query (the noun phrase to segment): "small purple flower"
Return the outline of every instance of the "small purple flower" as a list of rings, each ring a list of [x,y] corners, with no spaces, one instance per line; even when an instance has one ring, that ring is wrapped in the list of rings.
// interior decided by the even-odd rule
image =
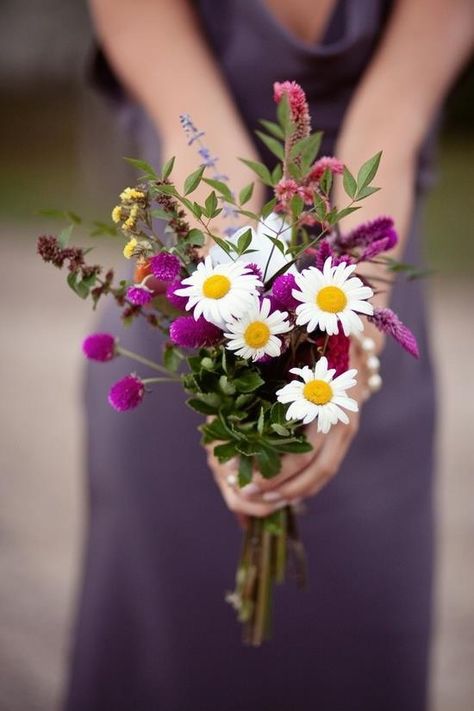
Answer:
[[[213,324],[207,321],[202,316],[196,321],[193,316],[183,316],[178,318],[170,325],[170,338],[173,343],[179,346],[192,348],[196,348],[214,345],[222,339],[222,331]]]
[[[274,299],[279,306],[284,309],[295,309],[299,302],[292,296],[292,291],[297,288],[295,277],[291,274],[284,274],[277,277],[273,283],[272,292]]]
[[[129,301],[133,304],[138,306],[142,306],[150,303],[153,298],[153,294],[150,290],[145,287],[139,286],[133,286],[128,288],[127,293],[127,297]]]
[[[356,247],[366,247],[379,240],[383,239],[387,240],[385,249],[390,249],[397,243],[398,239],[392,218],[383,216],[373,220],[363,223],[346,235],[342,235],[337,238],[337,245],[342,248],[349,249]]]
[[[375,241],[366,247],[361,254],[358,261],[367,261],[373,259],[381,253],[390,249],[393,245],[392,238],[388,236]]]
[[[114,358],[116,354],[116,340],[113,335],[106,333],[96,333],[90,335],[83,341],[82,348],[84,354],[88,359],[102,362],[106,362]]]
[[[372,323],[382,332],[390,335],[408,352],[415,357],[419,358],[419,351],[416,339],[414,335],[407,326],[405,326],[395,313],[390,308],[378,308],[376,307],[372,316],[367,316],[368,321]]]
[[[136,408],[142,402],[145,391],[145,387],[143,382],[137,375],[131,374],[116,382],[109,391],[108,400],[109,404],[117,411],[122,412]]]
[[[247,265],[246,263],[247,274],[252,274],[258,277],[259,280],[263,282],[263,276],[262,272],[260,268],[257,264],[253,263],[248,263]]]
[[[179,279],[168,284],[166,291],[166,297],[170,303],[178,309],[183,310],[185,309],[188,299],[187,297],[180,296],[174,292],[178,289],[183,288],[183,284]]]
[[[178,258],[169,252],[164,251],[151,258],[150,263],[151,269],[155,278],[165,282],[172,282],[177,278],[180,272],[180,262]]]

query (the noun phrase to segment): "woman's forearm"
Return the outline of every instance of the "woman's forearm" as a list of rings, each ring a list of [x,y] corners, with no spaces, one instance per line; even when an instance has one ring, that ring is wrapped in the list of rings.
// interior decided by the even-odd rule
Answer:
[[[354,171],[370,156],[383,148],[382,162],[375,183],[383,189],[362,203],[363,208],[349,217],[343,224],[346,229],[363,219],[369,219],[381,214],[389,214],[394,217],[401,240],[391,256],[401,257],[412,213],[418,151],[436,111],[468,55],[472,44],[473,8],[471,0],[397,0],[384,37],[354,96],[345,118],[338,143],[337,154]],[[377,300],[384,306],[389,300],[389,290],[385,289]],[[367,267],[367,271],[376,272],[374,267]],[[343,203],[341,190],[337,197]]]
[[[97,32],[111,63],[127,90],[145,109],[160,133],[166,155],[178,153],[175,172],[178,181],[197,166],[197,158],[193,150],[188,150],[179,122],[180,113],[189,113],[197,126],[206,131],[213,154],[218,154],[220,161],[220,170],[229,176],[234,186],[241,187],[251,179],[252,174],[235,156],[255,157],[255,150],[222,77],[203,36],[196,16],[189,0],[135,0],[132,5],[125,0],[89,0]]]

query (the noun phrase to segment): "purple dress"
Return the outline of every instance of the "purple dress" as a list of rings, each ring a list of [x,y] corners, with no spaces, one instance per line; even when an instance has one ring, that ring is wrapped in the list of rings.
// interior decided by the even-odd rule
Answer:
[[[394,289],[393,306],[418,337],[422,356],[417,362],[389,341],[381,362],[385,388],[364,407],[361,429],[338,475],[310,504],[300,523],[309,558],[310,584],[306,592],[297,591],[290,581],[276,593],[274,638],[260,649],[243,647],[232,609],[224,603],[224,591],[232,587],[240,534],[209,473],[196,428],[201,419],[185,406],[183,393],[173,385],[164,385],[131,414],[117,414],[105,402],[109,385],[129,371],[126,361],[90,365],[87,380],[89,495],[90,510],[83,579],[66,706],[68,711],[290,711],[421,711],[425,708],[430,635],[433,531],[432,492],[432,453],[434,402],[420,283],[412,282]],[[345,109],[357,83],[372,56],[389,11],[389,3],[373,0],[338,3],[323,42],[312,48],[294,39],[274,21],[262,0],[202,0],[197,3],[203,27],[246,124],[253,130],[259,118],[273,118],[272,82],[293,78],[306,89],[315,126],[325,131],[323,154],[332,152]],[[113,306],[105,310],[100,327],[119,334],[125,346],[155,358],[160,355],[161,336],[138,325],[123,331]],[[416,207],[405,259],[418,261],[420,197],[426,180],[429,150],[420,152]],[[142,156],[159,165],[159,142],[141,111],[131,110]]]

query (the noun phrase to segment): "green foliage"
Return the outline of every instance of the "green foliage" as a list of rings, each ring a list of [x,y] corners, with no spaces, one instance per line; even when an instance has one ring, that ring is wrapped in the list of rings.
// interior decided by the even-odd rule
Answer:
[[[185,196],[191,193],[196,190],[200,183],[202,179],[205,168],[202,166],[186,177],[184,184],[184,194]]]
[[[248,202],[251,198],[253,193],[254,188],[254,184],[253,182],[243,187],[239,194],[239,205],[243,205]]]
[[[280,140],[277,139],[262,132],[257,130],[255,133],[269,150],[280,160],[284,160],[284,147]]]
[[[128,157],[123,158],[139,171],[143,173],[147,179],[152,180],[158,179],[158,176],[154,168],[149,163],[144,160]]]
[[[269,169],[263,163],[242,158],[238,159],[242,162],[254,172],[257,173],[256,174],[265,185],[272,187],[272,178]]]

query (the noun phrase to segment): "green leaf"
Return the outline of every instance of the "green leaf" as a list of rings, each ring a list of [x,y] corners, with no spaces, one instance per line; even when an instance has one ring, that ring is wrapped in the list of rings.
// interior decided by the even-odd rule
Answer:
[[[250,440],[247,438],[245,438],[236,443],[236,448],[238,452],[242,455],[250,457],[258,453],[261,448],[259,444],[254,440]]]
[[[274,442],[274,446],[278,449],[279,452],[290,453],[306,453],[312,451],[313,447],[309,442],[305,441],[298,441],[294,441],[281,444]]]
[[[257,430],[260,435],[264,434],[263,433],[264,425],[264,415],[265,415],[263,406],[261,406],[259,416],[257,423]]]
[[[348,169],[344,166],[343,179],[343,186],[346,193],[352,200],[355,196],[357,191],[357,183],[354,177]]]
[[[191,208],[191,211],[197,219],[200,219],[203,213],[203,209],[201,205],[195,201],[194,201]]]
[[[248,202],[252,196],[254,187],[254,183],[252,182],[247,185],[243,188],[242,189],[239,194],[239,204],[242,205]]]
[[[271,241],[278,250],[283,254],[285,254],[285,245],[279,238],[271,236],[272,235],[265,234],[264,236]]]
[[[264,384],[264,380],[255,372],[249,371],[249,372],[237,378],[233,381],[236,388],[238,392],[243,393],[247,393],[252,392],[256,390]]]
[[[213,234],[212,238],[214,242],[218,245],[228,254],[230,254],[233,250],[233,245],[225,240],[214,235]]]
[[[249,168],[256,173],[262,182],[268,186],[272,186],[272,182],[271,175],[267,167],[262,163],[245,159],[240,157],[239,160],[245,164]]]
[[[252,228],[248,228],[238,239],[237,244],[237,251],[239,255],[243,254],[247,250],[251,243],[252,239]]]
[[[242,394],[238,395],[235,401],[235,407],[238,409],[244,408],[247,405],[253,400],[254,396],[250,394]]]
[[[273,135],[276,139],[284,140],[284,134],[280,126],[276,123],[264,119],[260,119],[259,122],[267,131],[269,133]]]
[[[285,137],[289,132],[293,123],[291,116],[291,112],[287,95],[284,94],[278,104],[277,109],[277,116],[278,122],[283,131]]]
[[[360,209],[360,206],[354,206],[352,207],[348,207],[344,208],[337,212],[336,218],[338,222],[348,215]]]
[[[239,465],[238,478],[239,486],[242,487],[250,483],[252,479],[253,471],[253,458],[241,454],[239,460]]]
[[[204,234],[200,230],[196,228],[192,228],[188,233],[185,239],[186,244],[194,246],[201,246],[205,243],[205,238]]]
[[[227,432],[222,425],[219,419],[215,418],[212,422],[204,424],[200,428],[204,436],[204,443],[206,444],[216,440],[221,440],[225,441],[230,439]]]
[[[275,206],[277,201],[276,198],[273,198],[267,202],[263,207],[261,211],[261,215],[264,219],[270,215],[273,210]]]
[[[124,159],[138,170],[143,172],[146,176],[153,179],[157,179],[158,176],[154,168],[147,162],[143,160],[133,158],[125,157]]]
[[[164,352],[163,359],[165,367],[172,372],[177,372],[182,359],[178,354],[179,352],[176,347],[169,345],[165,347]]]
[[[280,160],[284,160],[284,150],[283,146],[279,140],[262,132],[257,130],[255,133],[270,151]]]
[[[165,163],[162,169],[162,175],[161,173],[162,180],[166,180],[170,175],[174,167],[175,159],[174,155]]]
[[[224,182],[218,180],[207,178],[203,178],[203,181],[216,190],[223,197],[225,201],[230,203],[234,203],[234,198],[230,189]]]
[[[231,395],[235,394],[236,388],[233,382],[229,380],[228,376],[223,374],[219,379],[219,386],[222,392],[226,395]]]
[[[321,178],[320,183],[320,187],[323,192],[328,195],[331,189],[333,180],[333,174],[327,167]]]
[[[118,232],[116,225],[110,224],[95,220],[93,223],[93,228],[90,232],[90,235],[93,237],[105,235],[106,236],[117,236]]]
[[[217,409],[214,407],[196,398],[192,398],[187,401],[187,405],[197,412],[201,414],[208,415],[213,415],[217,414]]]
[[[277,423],[273,423],[272,425],[271,423],[271,429],[279,435],[287,437],[286,436],[290,435],[290,434],[289,430],[285,427]]]
[[[174,185],[170,184],[169,184],[164,183],[153,186],[155,191],[163,194],[176,196],[179,194],[178,193]]]
[[[281,179],[283,174],[282,167],[281,163],[278,163],[273,170],[271,174],[272,181],[273,185],[276,185]]]
[[[313,162],[319,151],[323,134],[320,130],[298,141],[297,140],[290,153],[290,158],[294,159],[299,156],[305,167],[309,167]]]
[[[58,235],[57,240],[59,244],[63,249],[68,246],[70,239],[72,233],[74,228],[74,224],[70,224],[70,225],[63,229]]]
[[[77,273],[71,272],[67,278],[67,282],[70,287],[80,298],[85,299],[89,294],[89,287],[81,281],[82,282],[77,282]]]
[[[270,478],[278,474],[281,468],[281,461],[280,456],[276,450],[269,447],[266,447],[261,449],[256,455],[256,459],[257,467],[261,474],[265,478]]]
[[[319,220],[321,221],[325,220],[327,213],[327,206],[325,201],[316,191],[314,194],[314,198],[315,213]]]
[[[184,183],[184,195],[187,195],[193,192],[197,188],[201,181],[205,168],[206,167],[202,166],[195,171],[189,175],[187,177]]]
[[[221,464],[228,461],[237,455],[236,447],[234,442],[229,442],[215,446],[213,451],[218,460]]]
[[[358,193],[364,188],[369,185],[375,176],[377,172],[380,162],[382,154],[382,151],[380,151],[367,161],[363,164],[358,173],[357,179],[357,183]]]
[[[371,186],[367,186],[357,193],[357,200],[361,200],[368,197],[373,194],[379,191],[380,189],[379,187]]]
[[[293,215],[296,219],[300,216],[304,208],[304,200],[300,195],[296,194],[291,198],[290,205]]]
[[[57,219],[66,220],[71,222],[75,224],[79,224],[82,222],[82,218],[76,213],[72,211],[68,210],[46,209],[40,209],[37,214],[46,217]]]
[[[205,202],[205,213],[207,217],[212,218],[217,208],[218,203],[216,194],[213,190],[206,199]]]

